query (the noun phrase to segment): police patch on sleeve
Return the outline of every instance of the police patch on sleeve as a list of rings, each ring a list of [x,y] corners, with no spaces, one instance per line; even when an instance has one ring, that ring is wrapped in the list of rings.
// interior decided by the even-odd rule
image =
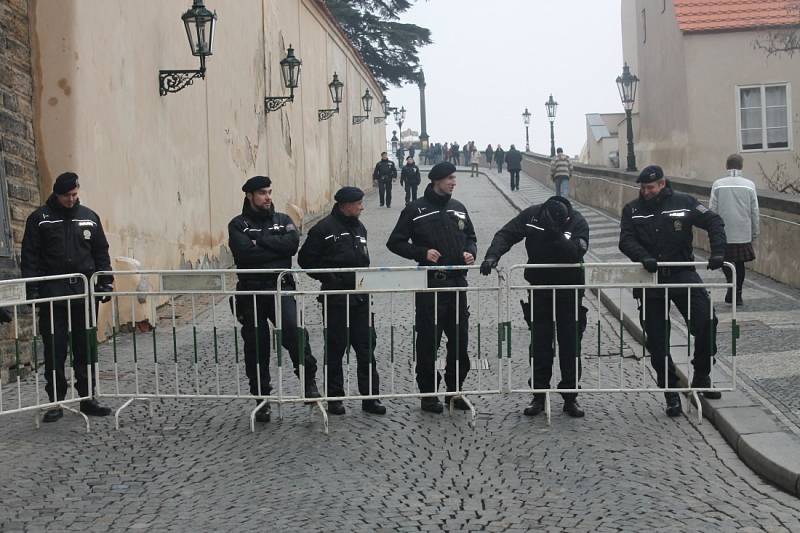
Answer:
[[[696,207],[696,210],[702,214],[703,214],[709,211],[704,205],[700,204],[699,203]]]

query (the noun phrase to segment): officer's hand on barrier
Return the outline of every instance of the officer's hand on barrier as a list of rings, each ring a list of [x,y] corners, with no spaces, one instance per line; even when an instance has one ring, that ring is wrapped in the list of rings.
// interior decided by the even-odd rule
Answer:
[[[8,323],[12,321],[13,319],[13,315],[7,308],[3,307],[1,308],[0,309],[0,323]]]
[[[109,284],[103,283],[105,284],[97,284],[95,287],[95,293],[108,293],[113,292],[113,286]],[[105,303],[111,300],[111,296],[98,296],[97,298],[100,303]]]
[[[722,268],[724,263],[724,256],[711,256],[708,261],[707,270],[716,270]]]
[[[497,258],[490,257],[485,258],[480,267],[480,273],[485,276],[490,275],[492,270],[497,266],[498,262]]]
[[[651,257],[648,257],[641,261],[643,266],[648,272],[653,273],[657,273],[658,267],[657,260]]]

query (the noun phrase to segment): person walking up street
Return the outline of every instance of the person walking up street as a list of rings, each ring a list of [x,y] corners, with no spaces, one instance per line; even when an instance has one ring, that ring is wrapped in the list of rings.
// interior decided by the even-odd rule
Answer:
[[[373,172],[373,181],[377,182],[379,193],[380,206],[383,207],[385,205],[388,209],[391,205],[392,197],[392,183],[397,177],[397,170],[394,162],[389,159],[387,152],[381,152],[381,160],[377,163]]]
[[[397,159],[397,166],[402,168],[404,160],[404,157],[405,151],[402,145],[400,144],[399,144],[395,154]]]
[[[245,195],[241,214],[233,218],[228,225],[229,245],[237,269],[292,269],[292,258],[299,248],[300,236],[295,224],[287,214],[277,212],[272,201],[272,182],[268,176],[253,176],[241,187]],[[251,394],[255,396],[268,396],[272,390],[269,363],[271,337],[269,323],[276,325],[275,296],[241,294],[234,297],[235,307],[231,301],[231,309],[242,326],[241,331],[244,346],[245,364]],[[304,345],[303,357],[305,398],[320,398],[316,383],[317,364],[308,342],[301,343],[300,335],[308,335],[306,330],[299,334],[296,302],[294,296],[284,295],[281,299],[281,344],[289,353],[296,376],[300,377],[300,346]],[[236,291],[274,291],[277,287],[278,274],[250,274],[239,271]],[[256,411],[256,420],[269,423],[271,416],[270,405],[266,403]],[[284,275],[282,285],[283,290],[295,290],[295,283],[292,275]],[[261,405],[262,399],[255,402]]]
[[[494,161],[494,151],[491,144],[489,144],[485,150],[484,156],[485,154],[486,163],[488,167],[491,167]]]
[[[651,165],[642,170],[637,180],[640,185],[640,197],[624,206],[621,219],[619,249],[632,261],[641,263],[648,272],[656,273],[659,284],[698,284],[703,282],[694,267],[661,267],[660,262],[694,262],[693,245],[693,226],[707,231],[711,250],[707,268],[711,270],[722,269],[726,244],[726,235],[722,218],[701,204],[692,196],[674,191],[658,165]],[[691,388],[708,388],[712,386],[710,375],[713,357],[716,353],[716,331],[717,319],[712,309],[707,289],[699,288],[687,288],[634,290],[634,297],[638,300],[641,322],[646,335],[646,346],[651,355],[651,363],[656,373],[658,388],[674,388],[678,386],[678,377],[670,354],[668,305],[674,304],[687,323],[691,335],[695,337]],[[665,392],[666,414],[670,417],[680,416],[682,410],[679,393]],[[701,393],[708,399],[721,399],[721,392],[712,390]]]
[[[556,152],[556,156],[551,160],[551,178],[554,182],[556,195],[566,198],[569,196],[569,183],[572,173],[572,163],[569,157],[564,153],[562,148],[559,147]]]
[[[580,264],[589,247],[589,226],[584,217],[564,198],[553,196],[543,204],[529,207],[515,217],[496,233],[481,265],[481,274],[488,276],[497,265],[500,258],[524,238],[528,264]],[[558,341],[558,355],[561,374],[558,389],[577,389],[581,375],[580,352],[580,341],[586,326],[586,309],[582,304],[583,290],[559,289],[555,291],[555,316],[553,316],[553,290],[530,290],[528,302],[521,300],[523,311],[532,333],[530,352],[533,368],[533,389],[549,389],[554,356],[554,331]],[[585,285],[585,276],[582,267],[525,269],[524,277],[532,285]],[[571,417],[584,417],[584,412],[577,403],[577,393],[561,393],[564,400],[563,410]],[[536,416],[545,409],[545,394],[534,394],[532,402],[523,412],[528,416]]]
[[[418,187],[421,182],[421,178],[419,168],[415,163],[413,157],[410,156],[406,158],[406,163],[401,172],[400,182],[405,189],[405,204],[407,205],[412,201],[416,201]]]
[[[416,261],[419,266],[453,266],[474,264],[477,251],[477,239],[468,212],[462,203],[452,198],[456,183],[456,167],[450,163],[440,163],[433,167],[428,176],[431,181],[421,198],[405,207],[387,242],[387,248],[399,256]],[[448,394],[445,402],[460,410],[469,410],[468,404],[460,397],[453,398],[453,393],[460,391],[471,366],[468,352],[469,316],[466,291],[449,291],[445,292],[418,292],[415,296],[416,355],[416,380],[421,393],[433,393],[438,390],[439,374],[435,367],[436,356],[443,332],[447,335],[447,350],[445,380]],[[456,270],[428,270],[428,288],[467,288],[466,269]],[[421,410],[440,414],[444,408],[436,396],[427,396],[421,399]]]
[[[712,186],[709,205],[710,209],[720,215],[724,221],[727,240],[724,260],[735,264],[736,272],[735,306],[743,305],[742,291],[746,272],[745,263],[755,259],[755,252],[752,244],[758,237],[760,230],[759,208],[758,197],[755,185],[752,181],[742,176],[743,158],[738,154],[732,154],[726,161],[727,176],[716,180]],[[728,288],[725,298],[725,303],[733,303],[733,291]],[[732,282],[733,273],[725,267],[724,271],[728,283]]]
[[[516,146],[512,144],[505,156],[505,160],[510,176],[510,187],[512,191],[519,190],[519,183],[521,167],[522,155],[515,147]]]
[[[361,396],[379,395],[379,378],[374,357],[375,339],[370,323],[369,294],[330,295],[319,295],[318,301],[322,304],[327,347],[327,397],[344,396],[343,358],[349,342],[356,354],[358,390]],[[367,230],[359,219],[363,206],[363,191],[355,187],[340,188],[334,196],[335,204],[330,214],[310,229],[307,237],[298,254],[298,264],[305,269],[348,268],[368,267],[370,263],[367,241]],[[321,291],[355,290],[355,272],[343,273],[319,273],[310,275],[321,282]],[[362,400],[362,411],[383,416],[387,410],[378,399]],[[333,400],[328,402],[328,412],[335,415],[345,415],[345,408],[342,401]]]
[[[494,160],[497,168],[497,172],[502,175],[503,168],[503,164],[505,160],[505,152],[499,144],[498,144],[496,149],[494,153]]]
[[[26,278],[68,274],[82,274],[89,280],[95,272],[112,271],[108,250],[109,246],[99,215],[79,202],[79,175],[67,171],[58,176],[53,185],[53,192],[44,204],[27,217],[21,248],[21,277]],[[96,384],[95,365],[88,348],[86,299],[77,298],[38,305],[38,334],[42,337],[44,348],[46,391],[50,402],[60,402],[66,398],[68,383],[65,371],[66,358],[71,354],[75,390],[82,399],[79,410],[87,416],[109,416],[111,408],[100,405],[94,397]],[[28,300],[83,294],[88,290],[80,276],[70,278],[26,283],[26,291]],[[95,293],[113,292],[113,276],[104,275],[97,278]],[[42,421],[48,423],[57,422],[63,415],[62,407],[56,405],[45,412]]]

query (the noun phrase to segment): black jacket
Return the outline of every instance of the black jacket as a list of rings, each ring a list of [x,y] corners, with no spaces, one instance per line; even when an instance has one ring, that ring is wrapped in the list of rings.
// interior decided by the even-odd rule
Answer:
[[[501,149],[496,149],[494,152],[494,162],[497,163],[504,162],[505,160],[505,152],[504,150],[500,148]]]
[[[623,208],[619,246],[620,250],[633,261],[640,262],[647,258],[653,258],[660,262],[675,261],[694,261],[692,227],[697,226],[708,232],[712,255],[724,256],[726,244],[723,218],[701,204],[693,197],[687,194],[674,192],[668,182],[666,187],[652,200],[646,201],[641,197],[629,203]]]
[[[335,205],[330,215],[320,221],[309,230],[307,237],[299,252],[298,263],[302,269],[343,268],[369,267],[370,263],[367,241],[367,230],[358,218],[345,216]],[[322,283],[321,290],[349,290],[355,288],[355,275],[351,273],[322,273],[311,276]]]
[[[299,246],[299,233],[291,218],[287,214],[275,212],[274,208],[265,213],[256,212],[251,208],[247,199],[245,199],[241,214],[233,218],[228,225],[229,239],[229,246],[238,269],[291,269],[292,259]],[[278,274],[248,274],[238,273],[240,290],[268,290],[276,288]],[[284,275],[284,288],[293,288],[294,284],[291,275]]]
[[[27,219],[22,243],[21,274],[23,278],[62,274],[79,273],[89,278],[97,271],[111,271],[111,264],[108,250],[109,246],[99,216],[92,210],[78,203],[73,208],[67,209],[60,205],[55,195],[51,195],[45,204],[33,212]],[[84,289],[82,283],[69,283],[67,279],[33,285],[40,297],[47,297],[81,293]],[[110,284],[113,280],[113,276],[101,276],[97,282],[101,284]]]
[[[477,241],[473,225],[466,209],[463,204],[449,196],[438,195],[432,190],[432,185],[428,185],[423,196],[405,207],[401,213],[397,223],[387,242],[388,249],[398,255],[418,262],[420,266],[449,265],[464,265],[463,253],[467,252],[477,257]],[[428,249],[436,249],[443,255],[435,265],[426,259]]]
[[[512,149],[505,153],[505,161],[507,165],[507,170],[521,170],[522,154],[517,149]]]
[[[393,161],[387,159],[379,161],[376,165],[373,174],[373,179],[378,180],[376,179],[389,180],[397,178],[397,172],[396,167]]]
[[[521,212],[496,233],[486,254],[486,258],[498,259],[524,238],[529,264],[547,264],[558,263],[571,264],[583,262],[583,258],[588,249],[589,237],[589,226],[584,217],[567,202],[569,210],[569,220],[562,234],[544,229],[539,219],[543,204],[529,207]],[[525,269],[525,279],[533,285],[576,285],[584,283],[585,277],[582,268],[553,268],[549,269]]]
[[[419,168],[415,165],[407,165],[403,166],[401,173],[400,181],[405,183],[409,185],[416,185],[418,186],[421,182],[421,178]]]

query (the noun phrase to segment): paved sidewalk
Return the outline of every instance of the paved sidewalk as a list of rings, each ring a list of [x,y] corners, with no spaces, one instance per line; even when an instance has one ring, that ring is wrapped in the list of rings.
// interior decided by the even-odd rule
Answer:
[[[745,304],[737,309],[737,321],[741,334],[737,342],[737,371],[738,393],[728,394],[720,402],[704,401],[704,405],[710,408],[706,413],[737,451],[755,470],[787,489],[800,495],[800,356],[800,325],[796,319],[800,314],[800,291],[748,270],[744,291]],[[618,249],[619,219],[591,207],[575,203],[589,223],[591,231],[589,256],[592,261],[629,261]],[[510,191],[508,172],[499,175],[494,168],[481,167],[483,171],[500,191],[520,209],[545,200],[555,192],[523,172],[521,176],[519,191]],[[730,331],[731,305],[723,302],[724,290],[711,291],[720,322],[719,332]],[[635,309],[631,307],[632,297],[628,296],[626,327],[640,331]],[[730,352],[730,335],[720,335],[718,342],[720,353]],[[703,252],[696,252],[698,258],[704,258]],[[701,270],[701,276],[709,275]]]

